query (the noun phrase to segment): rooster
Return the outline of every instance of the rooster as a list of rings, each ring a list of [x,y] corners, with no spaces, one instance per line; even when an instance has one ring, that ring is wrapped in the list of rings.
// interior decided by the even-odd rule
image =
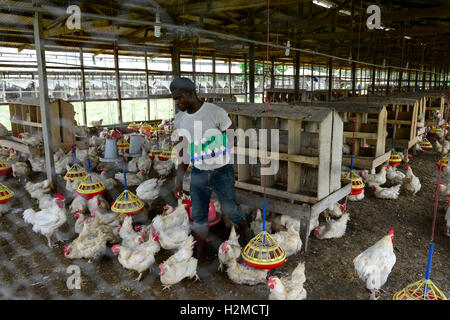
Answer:
[[[302,246],[302,242],[300,237],[299,232],[294,229],[294,225],[292,222],[286,231],[281,231],[271,235],[274,240],[281,246],[285,252],[287,257],[295,254],[300,251]]]
[[[168,289],[173,285],[179,282],[185,278],[191,278],[195,277],[195,280],[199,280],[197,273],[197,259],[192,257],[193,252],[192,250],[194,243],[192,234],[185,242],[183,246],[174,254],[162,263],[159,265],[160,271],[160,280],[163,285],[163,289]]]
[[[52,248],[51,237],[56,230],[56,235],[59,241],[64,241],[60,236],[57,231],[58,228],[65,223],[67,218],[66,213],[64,201],[65,199],[62,194],[59,193],[54,195],[53,205],[46,209],[36,212],[32,208],[26,209],[23,213],[23,217],[24,221],[33,225],[32,231],[43,235],[47,238],[49,247]]]
[[[384,188],[377,185],[372,185],[372,189],[376,198],[387,199],[397,199],[400,193],[400,190],[401,184],[399,184],[388,188]]]
[[[302,300],[306,299],[307,293],[306,289],[304,289],[303,285],[306,280],[305,273],[305,263],[299,263],[292,273],[290,278],[287,277],[279,278],[275,276],[270,277],[267,283],[270,290],[269,300]]]
[[[230,234],[228,240],[224,241],[219,247],[218,251],[219,267],[219,271],[223,271],[223,265],[228,265],[231,260],[235,260],[239,258],[241,253],[241,247],[238,241],[239,235],[237,235],[234,226],[232,226]]]
[[[385,283],[396,261],[396,257],[393,250],[394,238],[394,232],[393,228],[389,230],[388,234],[357,256],[353,261],[355,270],[359,278],[365,282],[367,288],[371,293],[370,300],[376,300],[375,294]]]
[[[411,167],[408,163],[406,166],[407,168],[405,177],[404,181],[404,185],[408,191],[413,192],[411,193],[416,194],[421,188],[421,184],[419,178],[413,174]]]
[[[347,225],[347,223],[350,219],[349,213],[344,213],[338,220],[334,220],[330,218],[327,218],[326,224],[316,227],[315,232],[315,236],[319,239],[325,239],[338,238],[342,237],[345,233]]]

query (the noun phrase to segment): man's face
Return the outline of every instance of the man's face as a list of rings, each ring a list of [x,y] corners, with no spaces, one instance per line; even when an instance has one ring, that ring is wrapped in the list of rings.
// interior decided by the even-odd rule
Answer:
[[[191,107],[192,102],[192,98],[190,93],[179,90],[177,90],[172,93],[172,96],[176,106],[177,107],[183,112],[187,110],[190,105]]]

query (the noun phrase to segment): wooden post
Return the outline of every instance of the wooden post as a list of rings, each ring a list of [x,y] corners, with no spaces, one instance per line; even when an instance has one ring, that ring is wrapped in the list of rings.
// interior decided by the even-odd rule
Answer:
[[[123,122],[122,113],[121,91],[120,88],[120,80],[119,67],[118,48],[116,42],[114,45],[114,55],[115,71],[116,87],[116,91],[118,104],[118,108],[119,122],[120,126],[121,126]]]
[[[150,93],[149,82],[148,75],[149,77],[148,70],[148,63],[147,58],[148,60],[147,53],[146,51],[145,54],[145,70],[146,82],[147,104],[147,111],[148,121],[152,120],[151,119],[151,114],[150,97],[149,99]]]
[[[294,74],[294,100],[296,101],[300,101],[300,56],[300,52],[298,51],[295,52],[295,56],[294,67],[295,67]]]
[[[247,58],[247,54],[244,54],[244,83],[245,99],[245,103],[249,102],[248,101],[248,78],[247,69],[248,63]]]
[[[415,85],[414,83],[415,88],[414,91],[418,91],[418,85],[419,71],[416,71],[415,76]]]
[[[351,67],[351,73],[352,91],[352,96],[356,96],[356,63],[354,62],[352,62]]]
[[[54,183],[56,177],[53,154],[53,139],[51,133],[51,121],[50,108],[48,94],[48,86],[46,68],[45,50],[42,38],[43,33],[42,29],[43,27],[41,19],[41,13],[35,11],[33,24],[34,32],[34,38],[38,68],[39,86],[39,94],[40,108],[42,123],[42,132],[44,144],[45,158],[45,163],[47,179]]]
[[[412,70],[408,69],[407,82],[407,92],[410,92],[410,85],[411,75],[411,71]]]
[[[229,58],[229,66],[228,70],[229,76],[229,90],[230,100],[232,96],[232,79],[231,70],[232,66],[231,65],[232,61],[230,56]]]
[[[178,77],[181,75],[181,71],[180,52],[180,41],[178,36],[176,36],[176,38],[174,40],[173,47],[171,51],[172,55],[172,72],[174,77]]]
[[[254,44],[252,43],[250,44],[249,45],[249,87],[250,103],[254,103],[255,101],[255,65],[254,48]]]
[[[83,51],[81,47],[79,48],[80,56],[80,60],[81,76],[82,92],[83,112],[83,117],[84,125],[86,126],[88,125],[87,121],[86,102],[86,84],[85,79],[84,64]]]
[[[289,119],[288,122],[288,154],[293,155],[299,155],[301,147],[301,133],[302,121]],[[287,190],[288,192],[297,193],[300,191],[301,183],[301,163],[289,161],[288,164],[288,173]]]
[[[391,74],[391,68],[389,65],[388,69],[387,76],[386,94],[387,96],[389,93],[390,80]]]
[[[370,93],[374,94],[375,93],[376,77],[376,68],[377,67],[373,66],[372,71],[372,92]]]
[[[275,67],[274,62],[274,58],[272,55],[271,60],[271,87],[272,89],[275,88],[275,78],[274,71]]]

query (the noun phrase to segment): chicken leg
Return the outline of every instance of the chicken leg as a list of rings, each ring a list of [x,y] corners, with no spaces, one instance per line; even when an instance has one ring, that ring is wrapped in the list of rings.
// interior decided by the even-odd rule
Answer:
[[[51,240],[49,236],[46,236],[46,237],[48,241],[48,245],[50,248],[54,248],[54,247],[51,242]]]
[[[375,296],[376,291],[375,289],[370,289],[371,293],[370,298],[370,300],[377,300],[380,298]]]
[[[135,279],[133,280],[136,281],[140,281],[143,273],[142,272],[138,274],[140,275]]]
[[[58,230],[55,231],[55,235],[56,237],[58,242],[64,242],[68,240],[69,239],[64,239],[60,233],[59,234]]]

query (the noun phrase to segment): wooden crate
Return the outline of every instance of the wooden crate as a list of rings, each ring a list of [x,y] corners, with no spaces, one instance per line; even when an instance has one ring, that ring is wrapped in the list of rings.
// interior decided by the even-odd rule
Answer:
[[[264,155],[259,154],[259,145],[256,150],[246,141],[245,147],[239,147],[234,139],[232,152],[235,156],[244,155],[246,159],[245,164],[236,164],[237,174],[236,189],[255,193],[261,196],[265,193],[275,201],[281,202],[286,201],[297,206],[297,210],[281,210],[279,206],[273,206],[275,212],[305,218],[302,234],[303,239],[307,241],[310,219],[318,215],[330,205],[344,198],[351,190],[351,184],[341,186],[342,145],[343,137],[343,123],[341,118],[335,110],[325,108],[313,107],[306,109],[295,105],[279,104],[271,104],[266,111],[264,104],[250,103],[216,103],[221,107],[225,109],[236,122],[237,127],[244,130],[251,129],[279,129],[279,141],[278,145],[279,171],[273,175],[262,176],[260,172],[261,164],[249,164],[249,156],[251,152],[256,151],[258,160],[264,159]],[[275,151],[269,150],[268,158],[274,157]],[[267,148],[270,149],[270,141]]]
[[[366,96],[349,98],[348,101],[355,101],[371,103],[379,103],[386,107],[387,113],[387,126],[388,136],[386,140],[386,150],[392,150],[392,139],[395,138],[394,143],[394,148],[399,151],[403,152],[406,157],[409,149],[413,147],[419,140],[419,137],[424,133],[425,129],[418,126],[418,120],[420,104],[420,98],[419,98],[397,96]],[[374,123],[378,122],[378,119],[368,119],[369,123],[374,122]]]
[[[50,101],[49,107],[50,105],[51,132],[54,144],[52,149],[62,148],[65,152],[69,151],[75,142],[74,131],[74,114],[73,105],[70,103],[61,99],[54,99]],[[27,132],[34,135],[42,135],[42,121],[39,100],[37,99],[19,99],[9,103],[10,114],[11,118],[11,129],[14,141],[20,142],[21,140],[15,137],[21,132]]]
[[[312,102],[299,105],[308,108],[312,106],[317,107],[323,107],[336,110],[344,121],[343,128],[343,141],[352,146],[353,156],[353,166],[356,168],[373,170],[390,159],[391,151],[386,151],[386,142],[387,112],[386,107],[380,103],[371,103],[355,101],[334,101],[332,102]],[[343,154],[343,165],[350,166],[352,155]],[[375,123],[369,121],[374,119],[378,121]]]

